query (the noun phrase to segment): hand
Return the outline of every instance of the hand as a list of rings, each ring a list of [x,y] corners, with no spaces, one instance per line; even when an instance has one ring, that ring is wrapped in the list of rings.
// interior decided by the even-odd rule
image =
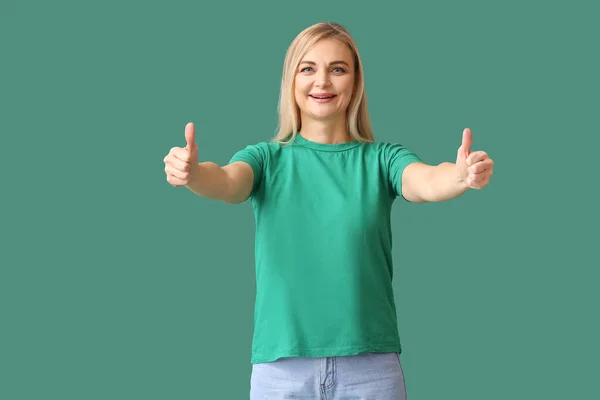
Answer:
[[[479,151],[471,152],[470,147],[472,143],[472,131],[467,127],[463,132],[462,144],[458,150],[456,165],[458,172],[460,182],[465,184],[467,188],[477,189],[481,189],[488,185],[490,179],[493,173],[494,162],[489,157],[487,153],[483,151]]]
[[[193,123],[188,123],[185,128],[185,136],[187,144],[185,148],[173,147],[164,159],[167,180],[173,187],[186,186],[196,178],[198,167],[198,148],[195,139],[195,132]]]

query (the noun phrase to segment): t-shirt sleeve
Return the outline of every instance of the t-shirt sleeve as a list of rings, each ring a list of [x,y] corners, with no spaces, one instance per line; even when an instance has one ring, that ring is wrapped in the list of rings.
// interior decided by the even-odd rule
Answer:
[[[385,144],[382,148],[383,154],[383,158],[385,161],[385,166],[387,169],[387,174],[389,183],[393,191],[396,196],[401,196],[402,192],[402,174],[406,166],[414,162],[421,162],[420,157],[409,149],[400,144]]]
[[[249,197],[253,196],[261,185],[264,170],[267,158],[267,149],[265,143],[260,143],[253,145],[249,145],[235,153],[229,162],[230,163],[241,161],[247,163],[252,168],[254,177],[252,190]]]

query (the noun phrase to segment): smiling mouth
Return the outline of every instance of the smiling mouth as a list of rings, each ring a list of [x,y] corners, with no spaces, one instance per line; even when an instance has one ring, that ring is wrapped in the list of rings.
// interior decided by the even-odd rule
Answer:
[[[316,99],[327,99],[335,97],[335,95],[320,96],[310,95],[309,96]]]

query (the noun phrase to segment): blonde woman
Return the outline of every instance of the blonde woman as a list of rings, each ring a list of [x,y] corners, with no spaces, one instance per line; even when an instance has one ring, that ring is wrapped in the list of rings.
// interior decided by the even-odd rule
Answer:
[[[279,110],[279,130],[273,140],[248,146],[235,154],[228,165],[222,167],[210,162],[199,163],[193,124],[185,128],[186,148],[172,148],[164,160],[167,181],[174,186],[184,186],[198,195],[234,204],[250,199],[256,218],[256,294],[250,399],[406,399],[406,391],[400,359],[401,350],[392,285],[392,246],[390,216],[393,201],[399,196],[410,202],[437,202],[455,198],[471,188],[480,189],[487,185],[492,174],[493,162],[484,151],[470,152],[471,132],[465,129],[456,162],[432,166],[424,164],[415,153],[402,145],[375,142],[368,112],[361,59],[353,38],[343,26],[333,23],[320,23],[303,30],[290,45],[284,63]]]

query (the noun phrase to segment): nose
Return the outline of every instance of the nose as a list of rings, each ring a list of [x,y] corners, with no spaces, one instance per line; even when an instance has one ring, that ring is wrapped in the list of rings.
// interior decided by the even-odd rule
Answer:
[[[326,87],[329,85],[330,81],[330,77],[328,73],[327,69],[321,69],[316,75],[315,81],[315,85],[318,87]]]

